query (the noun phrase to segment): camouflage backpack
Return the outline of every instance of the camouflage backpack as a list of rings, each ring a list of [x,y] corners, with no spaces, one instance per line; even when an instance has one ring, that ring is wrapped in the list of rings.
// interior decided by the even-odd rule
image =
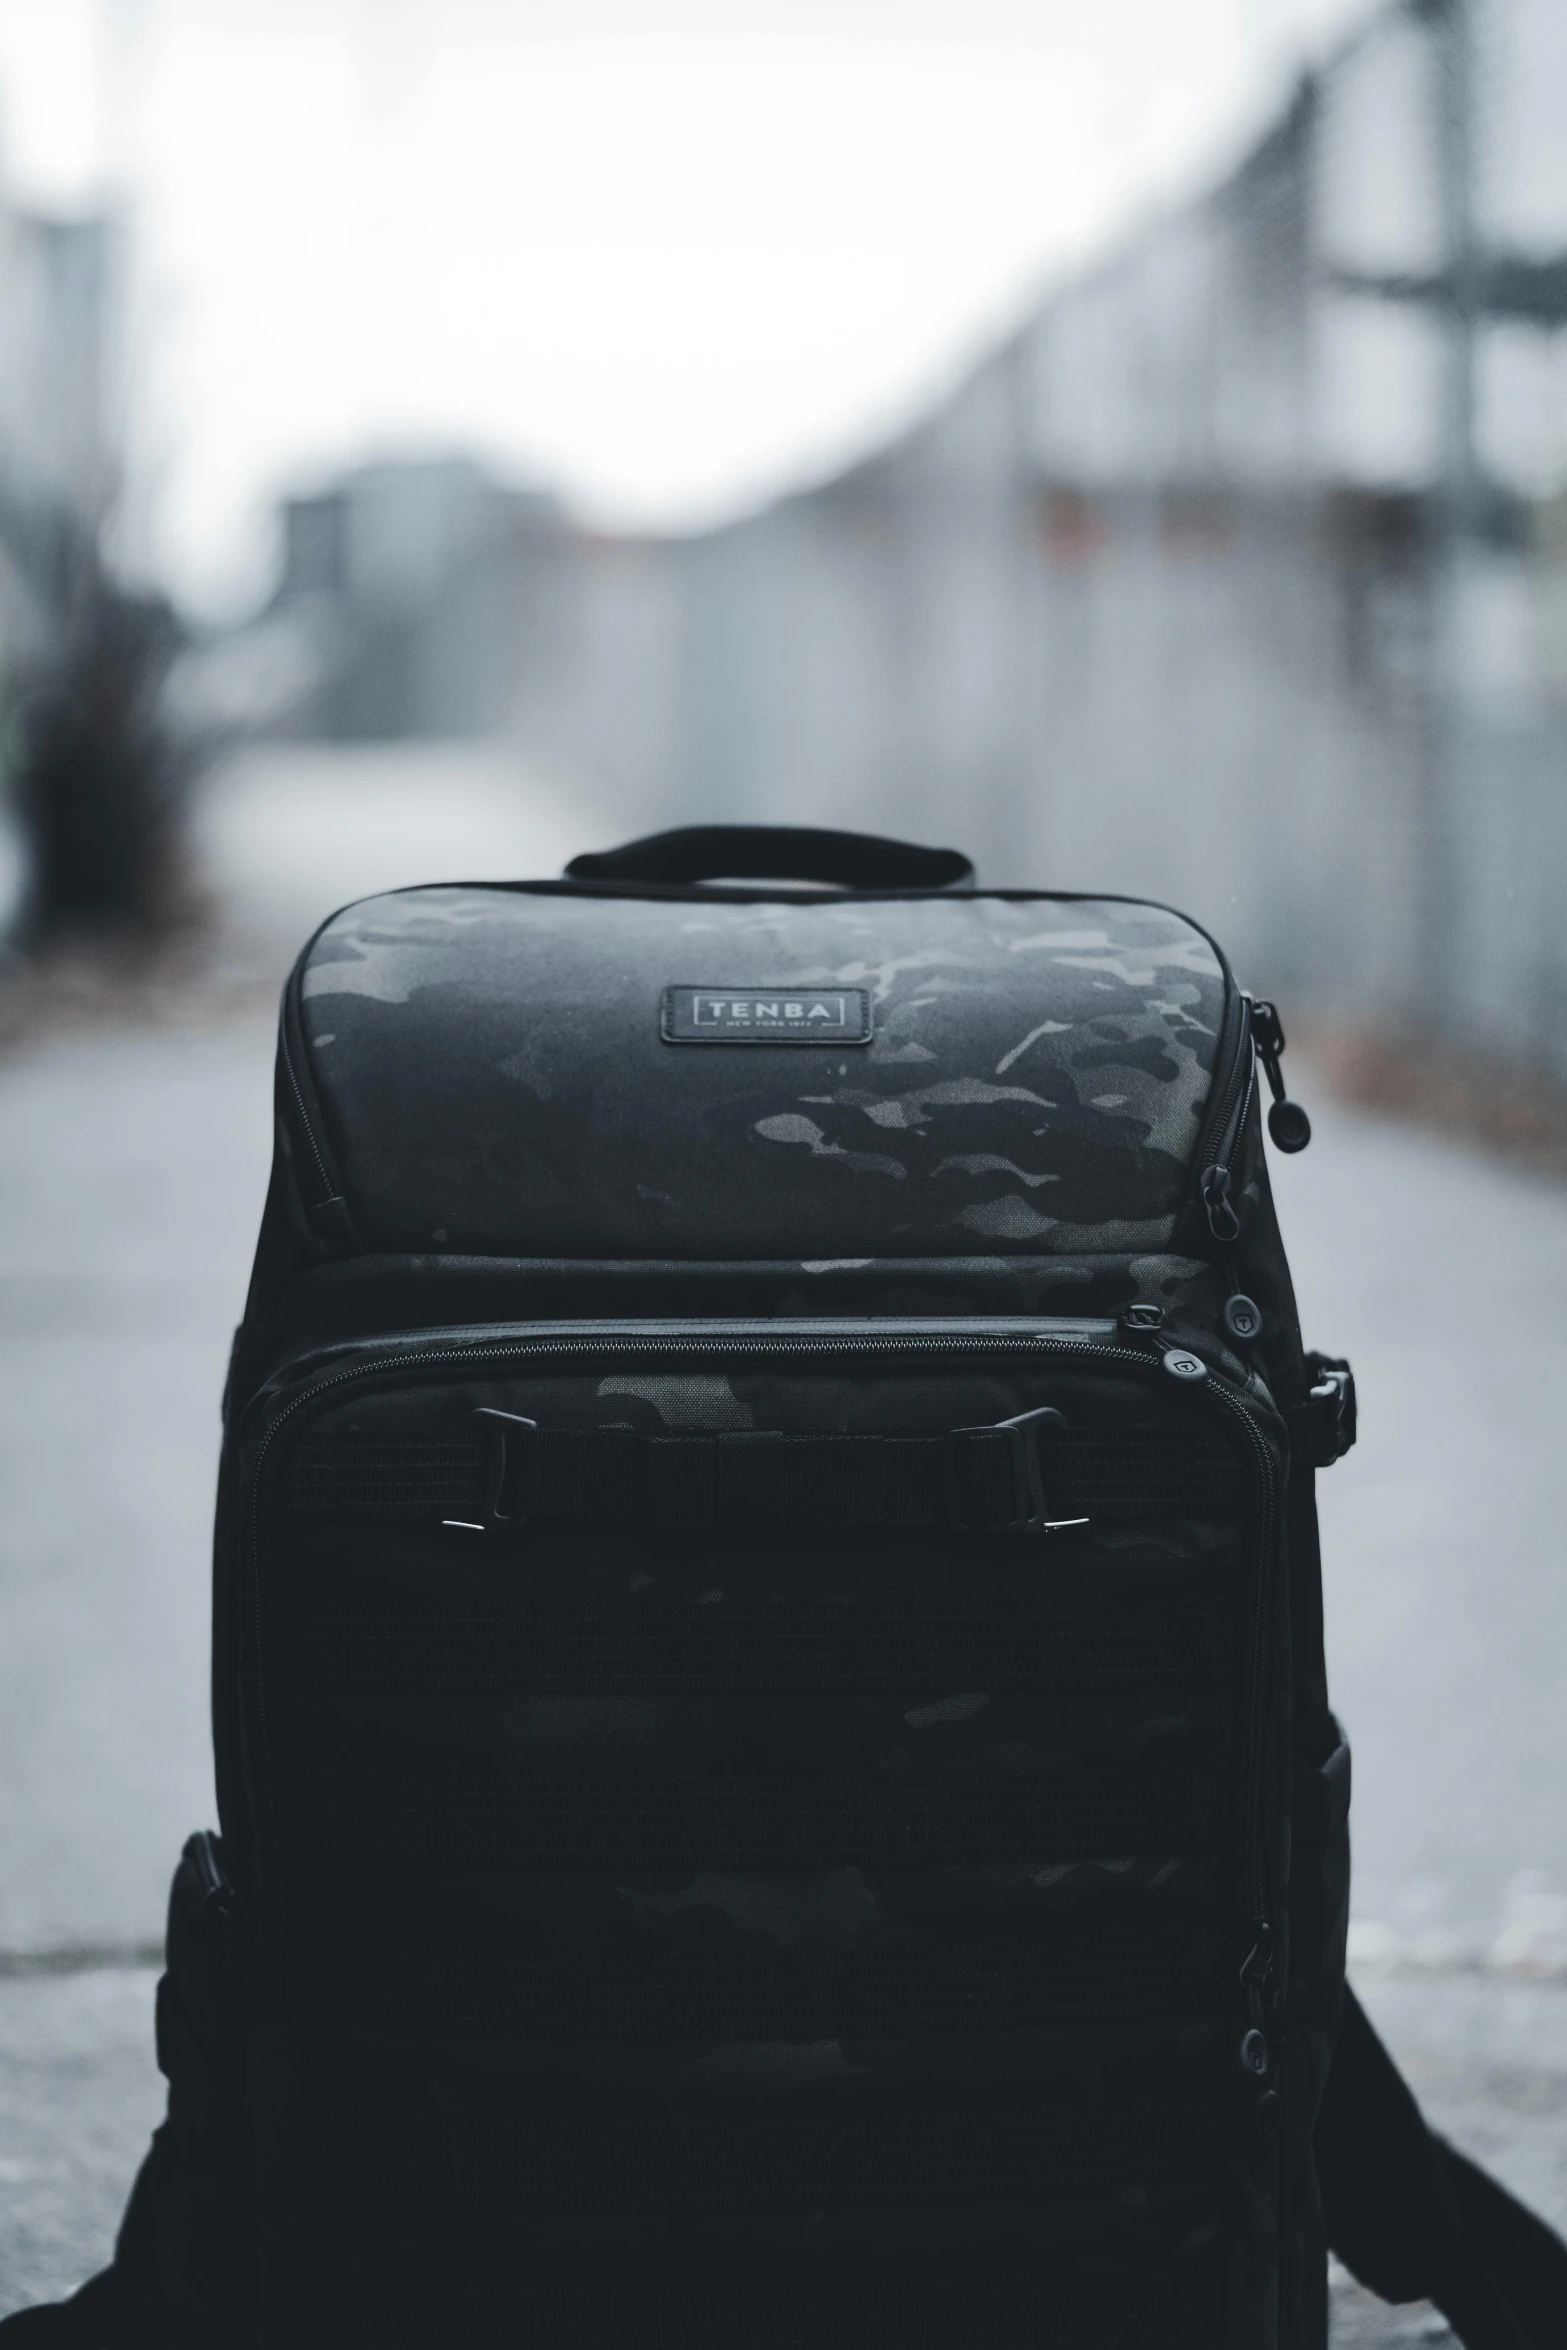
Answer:
[[[191,2344],[1098,2344],[1322,2350],[1328,2225],[1373,2284],[1454,2295],[1469,2182],[1444,2160],[1360,2017],[1323,2111],[1343,1997],[1349,1755],[1326,1698],[1313,1480],[1355,1437],[1348,1366],[1303,1350],[1263,1154],[1262,1082],[1279,1148],[1309,1137],[1279,1078],[1282,1029],[1193,922],[1140,901],[978,888],[958,855],[835,834],[692,830],[576,862],[563,882],[417,888],[349,907],[304,949],[282,1008],[274,1178],[230,1380],[217,1535],[214,1696],[222,1838],[194,1838],[177,1881],[159,2038],[172,2101],[110,2272],[69,2307],[107,2340]]]

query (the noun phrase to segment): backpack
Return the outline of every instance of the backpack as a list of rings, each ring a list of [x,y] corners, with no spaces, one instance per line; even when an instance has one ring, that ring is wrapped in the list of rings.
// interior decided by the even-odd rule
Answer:
[[[176,1879],[158,2041],[172,2096],[109,2271],[64,2308],[55,2341],[223,2346],[952,2344],[1323,2350],[1328,2239],[1400,2298],[1443,2290],[1482,2343],[1529,2343],[1531,2312],[1567,2306],[1556,2239],[1430,2135],[1344,1986],[1350,1766],[1325,1679],[1313,1478],[1355,1440],[1349,1366],[1303,1348],[1263,1150],[1303,1148],[1310,1125],[1282,1088],[1283,1028],[1191,920],[1141,900],[979,888],[957,854],[842,834],[709,828],[577,859],[561,882],[412,888],[337,913],[301,953],[282,1003],[274,1174],[228,1384],[216,1534],[213,1706],[221,1835],[193,1838]],[[1478,2275],[1523,2247],[1515,2303]]]

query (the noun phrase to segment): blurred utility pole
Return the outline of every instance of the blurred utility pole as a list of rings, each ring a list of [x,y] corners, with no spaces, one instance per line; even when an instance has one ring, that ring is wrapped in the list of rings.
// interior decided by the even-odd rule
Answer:
[[[153,402],[149,378],[158,361],[149,336],[150,289],[138,215],[145,202],[146,156],[145,117],[154,61],[158,0],[94,0],[92,15],[95,126],[95,171],[99,202],[115,228],[114,299],[106,324],[106,378],[103,391],[109,473],[99,522],[119,566],[144,579],[153,571],[155,471],[151,442]]]
[[[1480,295],[1481,261],[1477,243],[1475,191],[1477,146],[1474,0],[1439,0],[1432,12],[1437,46],[1438,150],[1444,272],[1448,289],[1444,451],[1446,524],[1457,541],[1479,527],[1474,420],[1475,329]]]
[[[1426,740],[1416,843],[1418,1018],[1431,1025],[1444,1025],[1452,1012],[1452,962],[1462,950],[1456,931],[1465,767],[1463,753],[1462,608],[1469,557],[1484,524],[1475,442],[1475,344],[1483,265],[1477,242],[1475,190],[1477,141],[1474,0],[1422,0],[1434,47],[1435,147],[1438,177],[1442,263],[1437,313],[1444,334],[1440,469],[1435,502]]]

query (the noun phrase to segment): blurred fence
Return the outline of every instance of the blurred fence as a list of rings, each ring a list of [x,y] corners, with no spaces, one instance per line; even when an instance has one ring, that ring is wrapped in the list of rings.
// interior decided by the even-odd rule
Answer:
[[[1378,13],[1318,71],[1222,186],[1132,235],[1096,269],[1052,296],[925,421],[846,472],[728,528],[681,539],[592,537],[544,498],[499,491],[464,463],[369,467],[290,509],[288,574],[266,627],[293,642],[296,726],[352,734],[503,730],[538,762],[591,783],[635,820],[723,813],[857,820],[965,841],[992,879],[1152,891],[1184,903],[1232,940],[1250,975],[1322,1010],[1419,1023],[1567,1076],[1567,936],[1553,903],[1567,868],[1567,14],[1556,0],[1407,0]]]

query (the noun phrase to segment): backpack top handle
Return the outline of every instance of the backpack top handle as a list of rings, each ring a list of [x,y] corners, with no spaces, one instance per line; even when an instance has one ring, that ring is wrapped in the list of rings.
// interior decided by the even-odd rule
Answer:
[[[603,852],[577,856],[565,867],[565,877],[572,881],[681,884],[728,879],[803,882],[861,890],[939,890],[973,882],[974,870],[970,860],[955,850],[929,847],[857,833],[813,828],[758,826],[690,826],[658,833]]]

